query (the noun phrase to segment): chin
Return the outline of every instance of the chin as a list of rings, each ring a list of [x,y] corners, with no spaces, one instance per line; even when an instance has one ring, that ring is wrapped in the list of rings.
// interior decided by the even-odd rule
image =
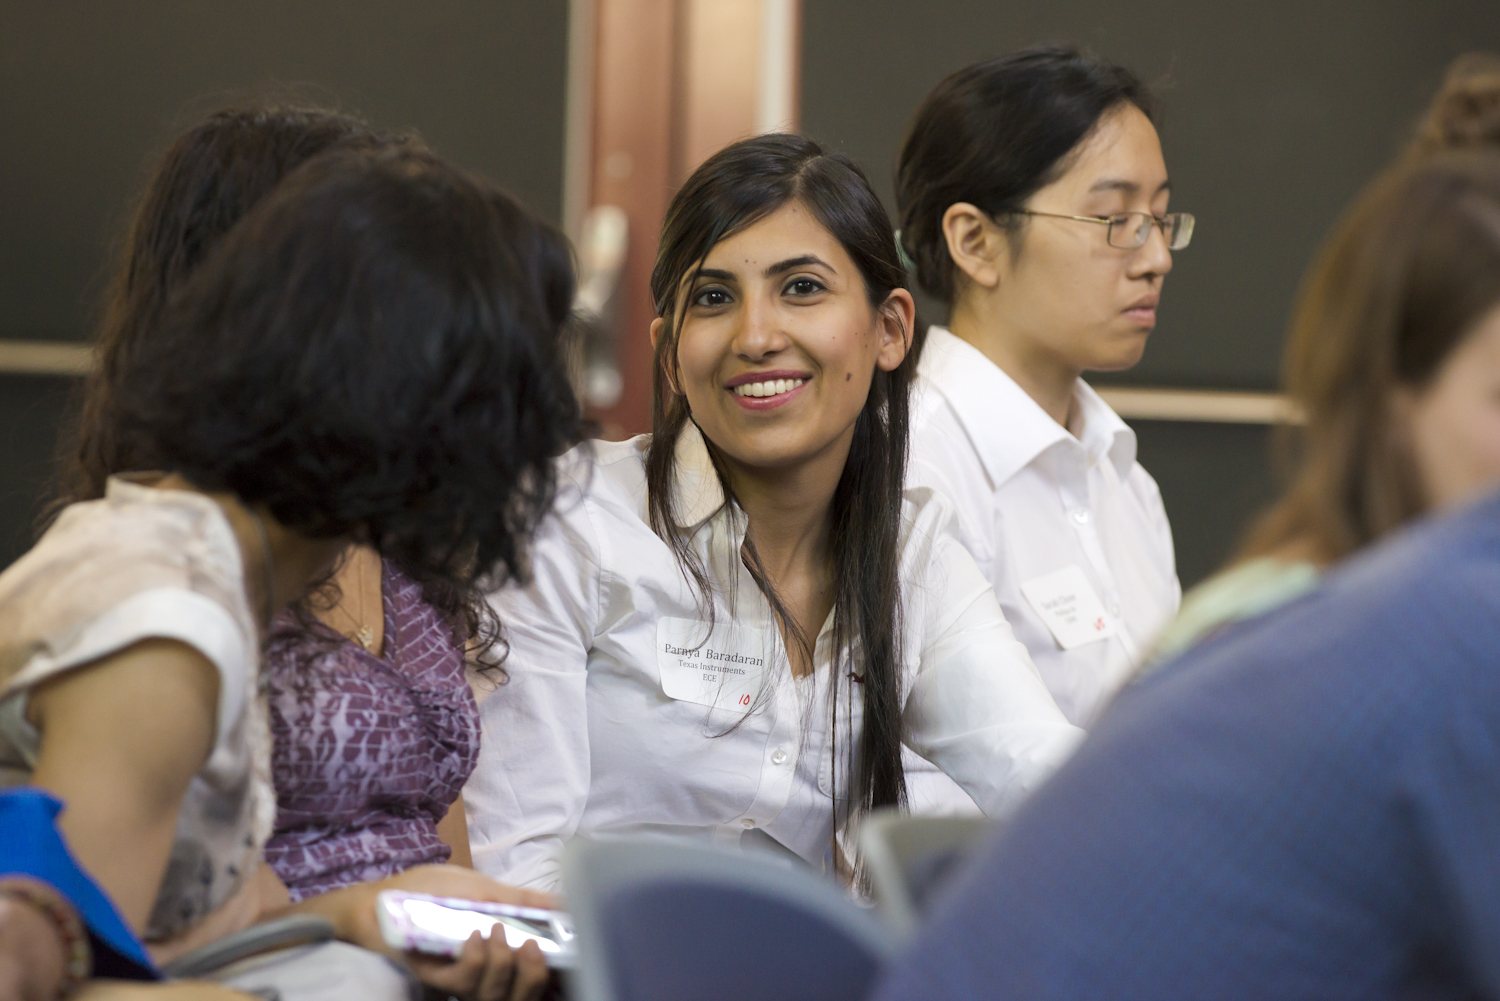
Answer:
[[[1127,336],[1115,339],[1104,351],[1100,351],[1086,366],[1086,370],[1100,372],[1115,372],[1127,370],[1135,366],[1143,356],[1150,331],[1141,331]]]

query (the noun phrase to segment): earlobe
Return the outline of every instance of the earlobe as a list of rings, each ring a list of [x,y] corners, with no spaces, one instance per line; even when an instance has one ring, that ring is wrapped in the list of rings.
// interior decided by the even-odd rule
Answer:
[[[970,203],[959,202],[949,206],[943,216],[942,227],[949,254],[957,268],[972,281],[986,288],[995,288],[1000,283],[1000,271],[995,262],[1000,256],[1002,237],[992,219],[980,209]]]

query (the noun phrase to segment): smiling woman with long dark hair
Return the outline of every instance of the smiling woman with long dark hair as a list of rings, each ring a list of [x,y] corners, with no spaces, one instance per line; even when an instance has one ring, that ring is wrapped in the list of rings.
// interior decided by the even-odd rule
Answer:
[[[827,870],[850,871],[846,822],[871,808],[904,802],[902,744],[933,760],[990,812],[1005,810],[1039,782],[1072,747],[1078,732],[1061,717],[975,566],[950,533],[947,504],[926,490],[903,491],[914,309],[885,212],[856,166],[805,138],[775,134],[734,144],[702,165],[677,194],[667,214],[651,288],[657,304],[655,434],[620,443],[597,442],[565,459],[560,502],[537,536],[532,583],[495,596],[511,645],[511,683],[481,704],[485,733],[479,766],[465,791],[475,865],[505,881],[542,888],[555,886],[562,844],[572,835],[651,830],[778,847]]]

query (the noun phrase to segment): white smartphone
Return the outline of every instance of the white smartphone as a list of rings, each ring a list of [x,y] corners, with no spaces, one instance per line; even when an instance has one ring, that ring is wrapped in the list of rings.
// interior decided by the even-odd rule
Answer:
[[[513,949],[528,941],[536,941],[551,968],[572,969],[576,956],[573,930],[569,916],[564,912],[465,899],[440,897],[387,889],[377,894],[377,917],[384,940],[394,949],[456,957],[471,934],[476,930],[489,937],[498,926]]]

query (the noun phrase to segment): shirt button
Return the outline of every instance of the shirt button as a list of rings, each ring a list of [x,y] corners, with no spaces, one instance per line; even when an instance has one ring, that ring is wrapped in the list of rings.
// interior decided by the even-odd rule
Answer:
[[[755,827],[755,823],[752,819],[746,818],[741,823],[743,828],[748,829],[752,829]]]
[[[786,761],[787,757],[786,753],[782,750],[778,749],[771,757],[772,762],[777,765],[781,765]]]
[[[1085,509],[1077,509],[1072,512],[1072,516],[1075,522],[1079,524],[1085,524],[1089,521],[1090,517],[1089,511]]]
[[[1117,603],[1115,603],[1110,606],[1109,610],[1111,615],[1117,618],[1121,615],[1121,606]]]

